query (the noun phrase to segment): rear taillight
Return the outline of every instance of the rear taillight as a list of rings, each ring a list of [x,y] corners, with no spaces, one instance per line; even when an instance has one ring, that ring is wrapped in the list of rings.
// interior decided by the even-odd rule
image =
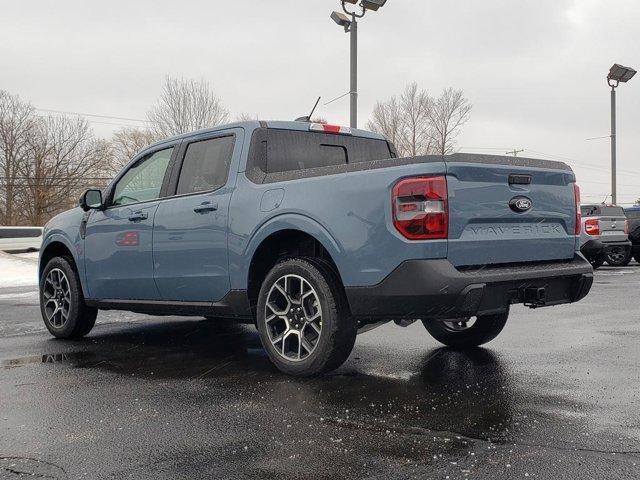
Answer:
[[[600,223],[598,219],[587,219],[585,222],[585,232],[589,235],[600,235]]]
[[[448,217],[447,184],[445,176],[435,177],[414,177],[401,180],[394,186],[392,194],[393,216],[393,222],[396,229],[405,237],[411,240],[446,239],[448,235]]]
[[[580,235],[581,231],[581,206],[580,189],[578,185],[574,183],[574,194],[576,210],[575,215],[575,228],[574,235]]]

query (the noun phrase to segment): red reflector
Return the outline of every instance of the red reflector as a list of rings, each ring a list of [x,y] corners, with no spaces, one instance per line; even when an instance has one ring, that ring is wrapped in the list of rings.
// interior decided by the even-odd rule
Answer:
[[[405,237],[411,240],[446,239],[448,235],[448,219],[447,184],[445,176],[435,177],[414,177],[401,180],[394,186],[392,194],[393,220],[395,228]]]
[[[574,235],[580,235],[581,231],[581,204],[580,187],[574,183],[574,195],[576,207],[575,222],[576,221]]]
[[[137,231],[128,231],[118,234],[116,237],[116,245],[128,247],[133,246],[139,246],[139,237]]]

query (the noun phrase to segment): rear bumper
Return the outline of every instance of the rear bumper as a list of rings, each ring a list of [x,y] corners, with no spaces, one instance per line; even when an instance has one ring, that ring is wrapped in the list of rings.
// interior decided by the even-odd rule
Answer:
[[[367,319],[445,319],[503,312],[513,303],[522,303],[534,307],[548,306],[575,302],[587,296],[593,281],[593,269],[581,254],[566,262],[552,262],[529,264],[493,266],[482,268],[456,269],[447,259],[427,260],[411,260],[404,262],[379,284],[371,287],[346,288],[346,292],[352,313],[355,317]]]
[[[594,258],[605,253],[605,247],[602,241],[595,239],[591,239],[586,242],[581,246],[580,250],[583,255],[588,258]]]
[[[622,247],[627,249],[631,249],[632,245],[631,241],[626,240],[628,241],[607,242],[603,242],[604,248],[605,253],[608,253],[613,249],[617,247]]]
[[[580,250],[583,255],[588,258],[593,258],[599,255],[604,254],[611,252],[614,248],[621,247],[630,249],[633,246],[629,240],[622,241],[608,242],[604,242],[598,239],[591,239],[583,244]]]

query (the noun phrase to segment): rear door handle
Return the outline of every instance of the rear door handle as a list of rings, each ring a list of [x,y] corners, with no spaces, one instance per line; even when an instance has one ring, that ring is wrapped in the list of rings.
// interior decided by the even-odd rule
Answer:
[[[218,210],[218,204],[216,203],[212,204],[211,202],[207,201],[201,204],[193,209],[195,213],[203,214]]]
[[[145,212],[141,211],[137,211],[137,212],[132,213],[128,218],[129,221],[133,221],[134,222],[148,219],[148,214]]]

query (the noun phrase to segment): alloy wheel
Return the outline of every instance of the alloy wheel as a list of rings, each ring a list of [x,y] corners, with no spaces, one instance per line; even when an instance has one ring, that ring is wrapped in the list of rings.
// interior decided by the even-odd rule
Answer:
[[[446,329],[452,332],[461,332],[467,330],[471,328],[475,322],[475,317],[465,317],[467,318],[462,318],[442,321],[442,323]]]
[[[58,268],[54,268],[46,276],[43,289],[43,295],[44,309],[47,320],[54,328],[61,328],[66,324],[69,314],[71,302],[71,290],[69,282],[64,272]]]
[[[266,329],[271,343],[280,356],[290,361],[300,361],[305,359],[315,351],[320,339],[322,331],[322,312],[318,295],[316,291],[307,280],[300,276],[292,274],[286,274],[276,280],[269,291],[267,296],[264,321],[266,325]]]
[[[626,257],[626,253],[624,249],[618,247],[614,247],[608,254],[609,259],[610,259],[615,263],[622,263]]]

